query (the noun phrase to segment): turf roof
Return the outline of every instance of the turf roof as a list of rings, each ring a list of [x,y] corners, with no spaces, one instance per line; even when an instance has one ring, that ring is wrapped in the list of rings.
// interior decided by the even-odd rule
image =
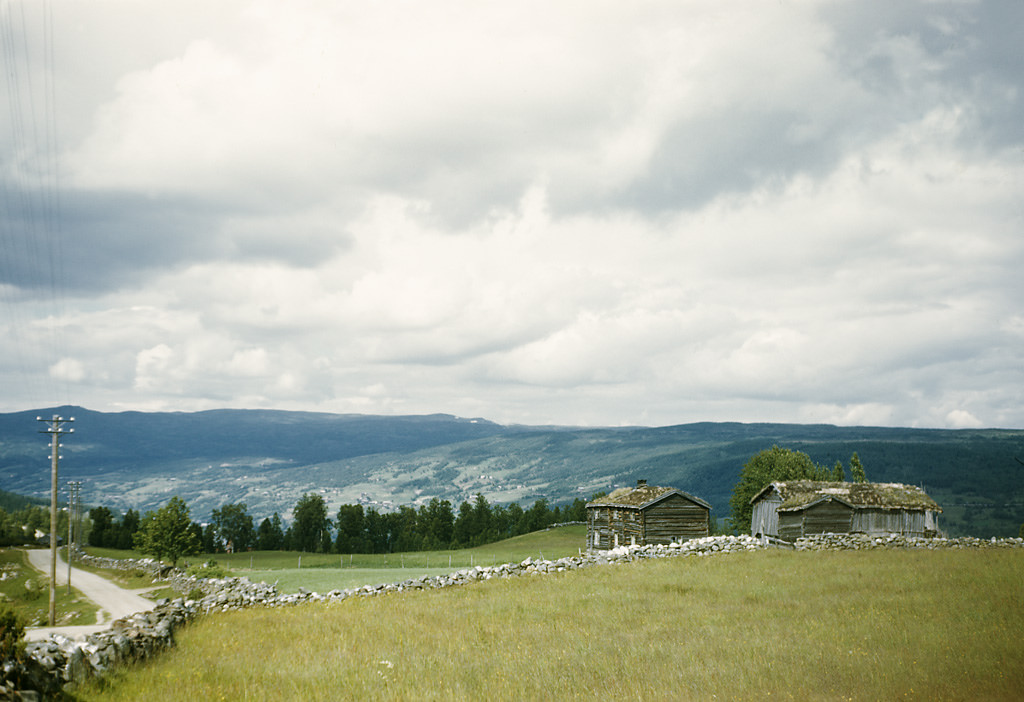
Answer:
[[[772,482],[751,499],[752,504],[773,487],[778,491],[783,501],[778,510],[792,510],[799,509],[819,500],[831,496],[858,508],[905,509],[924,509],[942,512],[941,507],[920,488],[916,486],[896,483],[870,483],[828,482],[802,480],[798,481]]]
[[[710,509],[710,505],[701,499],[671,487],[666,487],[646,485],[642,485],[634,488],[625,487],[616,489],[608,495],[587,503],[586,507],[611,506],[640,508],[657,501],[672,493],[676,493],[694,502]]]

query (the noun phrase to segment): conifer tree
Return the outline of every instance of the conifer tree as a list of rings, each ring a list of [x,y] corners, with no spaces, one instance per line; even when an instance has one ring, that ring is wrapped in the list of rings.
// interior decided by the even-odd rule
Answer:
[[[852,482],[864,483],[868,482],[865,471],[856,451],[851,455],[850,464],[850,469]]]

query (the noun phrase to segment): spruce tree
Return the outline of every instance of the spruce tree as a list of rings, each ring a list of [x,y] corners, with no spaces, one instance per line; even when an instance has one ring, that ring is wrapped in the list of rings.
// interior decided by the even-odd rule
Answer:
[[[857,453],[855,452],[851,455],[850,464],[851,479],[853,482],[864,483],[868,482],[865,471]]]

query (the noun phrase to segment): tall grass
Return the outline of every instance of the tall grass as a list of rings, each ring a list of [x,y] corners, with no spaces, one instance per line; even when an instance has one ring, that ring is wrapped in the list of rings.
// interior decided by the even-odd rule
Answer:
[[[872,551],[827,553],[759,552],[709,558],[668,559],[504,581],[494,580],[449,590],[425,591],[276,610],[254,610],[208,616],[180,633],[178,648],[152,662],[117,673],[108,684],[94,683],[78,691],[82,699],[124,700],[547,699],[879,699],[916,698],[1010,700],[1024,696],[1024,553],[997,551]]]

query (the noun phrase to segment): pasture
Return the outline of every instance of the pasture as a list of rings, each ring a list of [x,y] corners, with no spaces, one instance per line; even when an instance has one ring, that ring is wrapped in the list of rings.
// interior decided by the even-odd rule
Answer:
[[[258,609],[207,616],[180,632],[177,649],[76,691],[82,700],[459,699],[755,699],[868,700],[904,698],[1014,700],[1024,696],[1024,553],[1017,551],[951,550],[947,551],[752,552],[706,558],[675,558],[508,580],[493,580],[453,589],[422,591],[273,610]]]
[[[388,554],[321,554],[286,552],[259,552],[193,557],[192,562],[209,557],[231,570],[232,575],[247,577],[251,580],[275,583],[281,592],[296,592],[300,586],[311,591],[323,592],[327,591],[443,574],[464,568],[522,561],[528,557],[554,559],[577,554],[585,543],[586,526],[572,525],[523,535],[492,544],[469,549]]]

